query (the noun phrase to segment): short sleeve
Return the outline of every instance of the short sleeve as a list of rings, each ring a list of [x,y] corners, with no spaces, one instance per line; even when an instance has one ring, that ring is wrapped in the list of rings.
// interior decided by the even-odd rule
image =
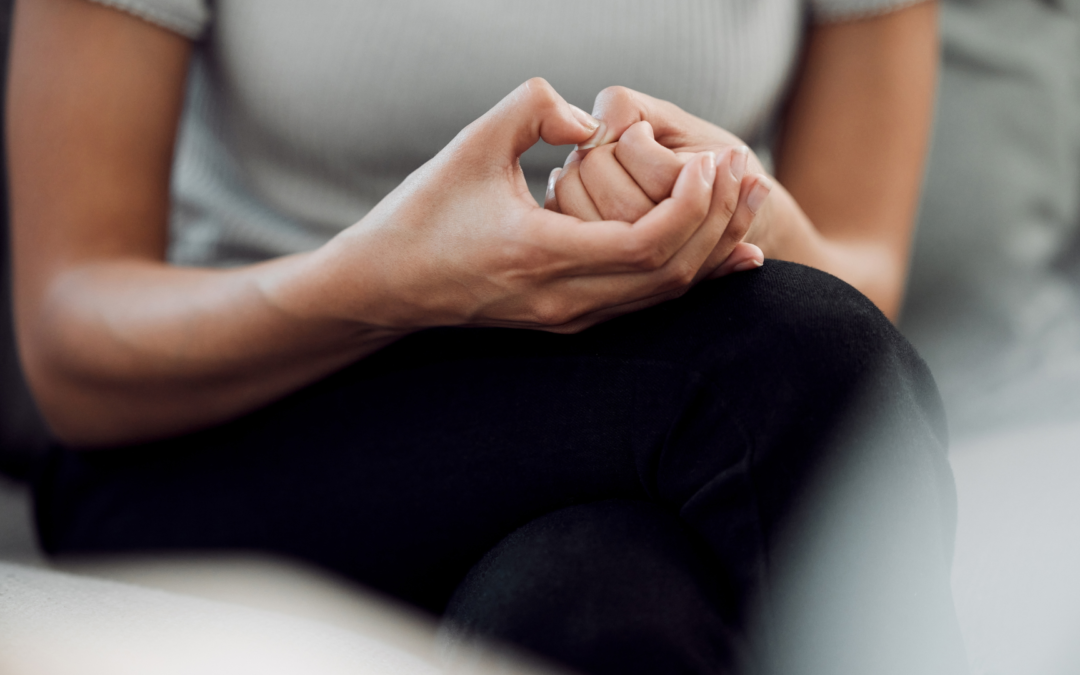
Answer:
[[[124,11],[157,25],[194,40],[202,37],[211,20],[210,0],[94,0],[92,1]]]
[[[816,23],[827,23],[858,19],[884,14],[923,2],[928,0],[808,0],[812,19]]]

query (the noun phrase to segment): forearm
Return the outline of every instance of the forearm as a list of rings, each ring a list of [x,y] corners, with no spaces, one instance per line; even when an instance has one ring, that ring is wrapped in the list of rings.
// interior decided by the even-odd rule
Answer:
[[[776,154],[776,177],[784,189],[776,190],[772,198],[777,230],[765,254],[811,264],[846,280],[869,297],[890,317],[896,319],[901,304],[932,121],[938,57],[936,2],[921,2],[891,13],[856,21],[819,25],[810,31],[799,76],[791,96]]]
[[[20,342],[27,372],[43,412],[59,438],[78,446],[115,445],[157,438],[202,428],[258,408],[392,342],[403,333],[320,314],[322,288],[318,282],[316,254],[301,254],[231,271],[179,268],[156,262],[131,260],[97,262],[74,266],[52,279],[32,316],[24,312],[19,321]]]
[[[760,246],[767,257],[801,263],[827,272],[847,282],[868,297],[892,320],[896,320],[902,303],[907,267],[908,241],[902,236],[903,229],[892,228],[900,234],[892,237],[844,235],[840,233],[856,228],[832,228],[832,234],[823,233],[808,217],[788,191],[776,184],[747,240]],[[865,228],[872,232],[877,228]]]

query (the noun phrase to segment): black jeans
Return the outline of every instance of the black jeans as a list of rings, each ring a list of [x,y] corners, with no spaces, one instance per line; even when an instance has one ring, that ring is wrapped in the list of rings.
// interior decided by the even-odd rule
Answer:
[[[744,640],[754,668],[794,672],[955,673],[963,659],[948,586],[956,498],[945,454],[945,423],[935,385],[923,361],[870,301],[829,274],[770,260],[762,269],[701,285],[683,298],[568,336],[504,329],[439,329],[420,332],[255,413],[206,431],[135,447],[80,454],[58,449],[37,486],[39,530],[49,552],[236,548],[267,550],[312,561],[434,612],[443,612],[460,585],[453,612],[460,625],[500,635],[592,672],[721,672],[752,667],[733,657]],[[564,651],[565,633],[600,636],[603,625],[621,625],[613,594],[638,592],[670,572],[672,591],[652,600],[659,618],[668,602],[693,635],[641,623],[625,641],[672,660],[658,665],[597,637]],[[623,532],[606,545],[581,544],[582,532]],[[519,594],[522,573],[556,590]],[[641,558],[609,551],[634,549],[637,530],[642,549],[673,553]],[[537,552],[526,527],[536,521],[548,535]],[[558,598],[558,589],[575,589],[556,607],[539,607],[535,597]],[[542,559],[545,575],[505,561]],[[582,561],[610,571],[591,578]]]

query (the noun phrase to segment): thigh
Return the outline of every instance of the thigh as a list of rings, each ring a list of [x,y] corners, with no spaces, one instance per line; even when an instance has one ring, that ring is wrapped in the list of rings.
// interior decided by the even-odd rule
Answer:
[[[218,549],[255,549],[304,558],[422,607],[439,611],[468,569],[506,534],[541,515],[569,505],[618,497],[647,499],[635,460],[644,446],[661,445],[685,387],[686,371],[657,359],[606,353],[593,340],[512,330],[444,329],[421,332],[316,384],[241,419],[184,437],[126,448],[79,453],[58,448],[36,491],[42,540],[51,553]]]
[[[505,329],[436,329],[415,334],[328,378],[251,415],[203,432],[144,446],[81,454],[58,449],[38,488],[39,528],[50,552],[217,548],[254,548],[303,557],[429,609],[440,610],[466,571],[504,536],[532,519],[565,506],[614,498],[646,499],[670,509],[700,531],[742,589],[761,584],[771,539],[815,469],[839,447],[853,399],[869,402],[873,426],[891,429],[919,454],[934,443],[942,425],[933,382],[917,357],[870,302],[833,277],[799,266],[771,261],[761,270],[703,284],[685,297],[569,336]],[[948,479],[937,470],[945,457],[925,457],[932,467],[919,484],[947,493]]]

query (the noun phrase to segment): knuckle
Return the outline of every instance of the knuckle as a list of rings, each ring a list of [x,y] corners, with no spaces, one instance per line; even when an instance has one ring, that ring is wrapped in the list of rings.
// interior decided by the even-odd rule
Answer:
[[[589,173],[595,168],[597,161],[596,157],[593,156],[597,153],[594,152],[600,148],[596,148],[585,155],[578,163],[578,170],[583,173]]]
[[[734,241],[741,241],[749,231],[751,220],[748,218],[733,218],[729,223],[725,233],[725,238],[729,238]]]
[[[699,225],[704,223],[708,217],[711,210],[711,206],[708,199],[695,199],[688,205],[687,220]],[[725,222],[731,218],[732,213],[725,212]],[[722,208],[726,209],[726,205]]]
[[[647,152],[651,147],[655,149],[657,145],[650,122],[642,120],[633,124],[620,136],[616,151],[617,158],[635,152]]]
[[[552,85],[545,79],[541,77],[533,77],[523,83],[522,88],[532,104],[539,107],[552,107],[558,104],[560,98]]]
[[[737,210],[739,197],[737,191],[733,194],[725,195],[723,202],[723,207],[725,215],[727,215],[729,219],[733,218]]]
[[[600,171],[606,171],[612,169],[612,163],[618,161],[614,159],[618,143],[610,143],[590,150],[584,155],[580,161],[581,170]]]
[[[734,217],[739,203],[740,191],[740,187],[737,183],[733,188],[724,190],[720,195],[719,206],[719,210],[728,222]]]
[[[602,146],[591,150],[579,161],[578,170],[582,177],[582,181],[587,181],[591,177],[596,175],[604,170],[604,162],[610,155],[612,151],[607,149],[615,144],[611,144],[607,146]]]
[[[533,322],[539,325],[549,327],[556,327],[570,322],[573,317],[567,304],[563,299],[547,297],[536,301],[531,308],[531,314]]]
[[[511,244],[502,247],[499,257],[505,267],[517,274],[525,273],[536,269],[541,263],[541,257],[537,248],[532,246],[516,244]]]
[[[578,180],[577,172],[570,172],[564,170],[555,183],[553,189],[556,201],[568,207],[573,207],[569,192],[571,183]]]
[[[609,105],[616,105],[632,101],[634,97],[634,91],[624,86],[616,85],[604,88],[597,96],[596,101]]]
[[[687,289],[693,282],[696,277],[698,269],[687,261],[681,260],[675,260],[669,265],[669,269],[666,276],[669,287],[674,290],[679,289]]]
[[[629,264],[640,270],[648,272],[656,271],[663,267],[668,259],[661,247],[650,238],[638,238],[630,243],[626,252],[626,259]]]

